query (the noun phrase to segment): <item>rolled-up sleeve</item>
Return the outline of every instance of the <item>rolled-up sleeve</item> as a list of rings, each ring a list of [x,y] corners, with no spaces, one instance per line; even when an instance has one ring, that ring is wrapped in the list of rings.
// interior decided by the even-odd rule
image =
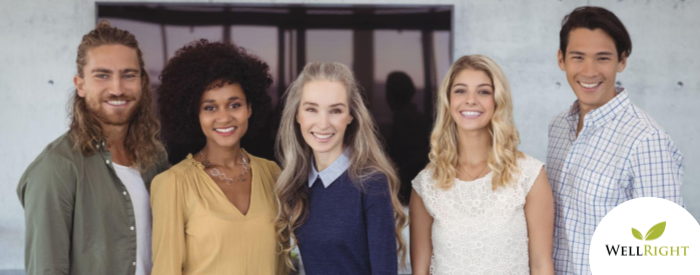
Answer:
[[[663,198],[675,202],[680,205],[684,206],[681,194],[681,189],[683,178],[683,157],[680,151],[675,145],[668,135],[662,132],[655,132],[650,134],[640,142],[630,157],[630,174],[633,179],[632,189],[632,195],[634,198],[641,197],[654,197]]]

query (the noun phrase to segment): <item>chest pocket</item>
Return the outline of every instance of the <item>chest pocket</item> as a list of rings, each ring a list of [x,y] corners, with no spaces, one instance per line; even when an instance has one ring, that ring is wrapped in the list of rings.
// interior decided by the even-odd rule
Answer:
[[[582,204],[581,207],[585,207],[591,205],[595,205],[615,203],[622,197],[625,196],[624,191],[625,189],[620,179],[612,173],[617,169],[613,166],[598,166],[599,169],[590,169],[584,166],[580,166],[576,174],[577,184],[576,188],[577,192],[576,197],[579,204]]]

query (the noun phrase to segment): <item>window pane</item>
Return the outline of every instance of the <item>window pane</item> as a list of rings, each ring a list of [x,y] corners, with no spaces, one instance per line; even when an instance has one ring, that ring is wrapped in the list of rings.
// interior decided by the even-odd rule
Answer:
[[[239,46],[245,48],[248,52],[253,54],[268,64],[270,68],[269,72],[273,79],[273,83],[268,91],[272,99],[273,106],[276,106],[278,99],[277,95],[278,51],[278,33],[276,27],[252,26],[231,26],[231,38],[234,43]]]
[[[221,41],[223,37],[223,26],[197,26],[193,27],[185,26],[165,26],[168,51],[168,59],[173,57],[176,51],[185,45],[195,40],[206,39],[212,42]]]
[[[351,30],[306,30],[306,62],[339,62],[346,65],[352,69],[352,60],[353,34]]]
[[[159,24],[113,18],[100,18],[108,20],[115,27],[126,30],[132,33],[136,38],[142,51],[145,67],[150,77],[151,84],[155,86],[159,86],[160,82],[158,78],[163,67],[164,67],[165,61],[162,53],[163,49],[161,35],[161,29]]]
[[[398,71],[404,72],[411,78],[416,89],[416,92],[411,100],[418,108],[422,113],[423,109],[424,69],[421,42],[421,33],[417,31],[379,30],[374,32],[375,54],[375,84],[373,104],[377,106],[373,108],[374,115],[380,125],[391,123],[392,114],[386,99],[386,89],[385,85],[388,76],[391,72]]]

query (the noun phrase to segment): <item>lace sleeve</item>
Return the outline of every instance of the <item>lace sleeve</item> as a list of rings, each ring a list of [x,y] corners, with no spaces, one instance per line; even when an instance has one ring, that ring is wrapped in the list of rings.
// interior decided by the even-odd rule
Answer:
[[[426,167],[426,169],[422,170],[412,181],[412,186],[415,191],[423,198],[425,197],[427,189],[429,189],[427,185],[428,185],[431,180],[431,176]]]
[[[429,214],[434,217],[434,213],[432,211],[433,202],[435,201],[432,185],[432,175],[427,168],[419,173],[412,181],[412,187],[421,198],[426,209]]]
[[[526,197],[534,183],[538,176],[540,171],[544,164],[540,161],[528,155],[519,161],[519,165],[521,170],[522,176],[520,183],[522,184]]]

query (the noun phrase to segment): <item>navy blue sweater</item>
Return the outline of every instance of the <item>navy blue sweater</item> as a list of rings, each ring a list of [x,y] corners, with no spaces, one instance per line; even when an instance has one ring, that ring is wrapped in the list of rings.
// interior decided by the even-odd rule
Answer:
[[[398,267],[394,217],[388,182],[384,175],[364,182],[365,190],[361,191],[352,183],[346,171],[326,188],[319,177],[310,189],[310,208],[306,222],[295,231],[305,271],[309,275],[334,275],[387,274],[396,275]]]

